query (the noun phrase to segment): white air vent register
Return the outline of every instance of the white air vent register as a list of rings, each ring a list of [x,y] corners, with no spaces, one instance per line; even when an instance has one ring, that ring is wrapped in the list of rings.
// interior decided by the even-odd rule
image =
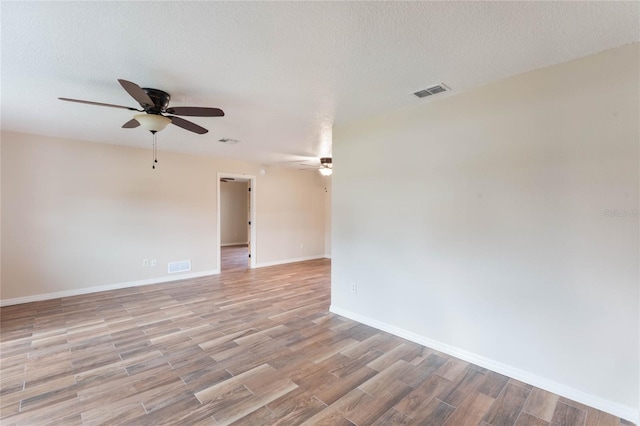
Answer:
[[[168,273],[175,273],[189,271],[191,270],[191,263],[192,262],[190,260],[175,262],[168,263]]]

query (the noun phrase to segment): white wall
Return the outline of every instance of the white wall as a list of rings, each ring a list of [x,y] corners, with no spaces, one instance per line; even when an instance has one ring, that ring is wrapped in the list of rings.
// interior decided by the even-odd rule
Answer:
[[[334,129],[332,310],[390,330],[629,419],[637,416],[639,396],[639,164],[640,126],[639,45],[635,44],[508,79],[488,86],[394,113]],[[624,217],[611,217],[606,211],[618,209]],[[350,283],[358,284],[357,294],[350,293]]]
[[[182,278],[186,275],[167,274],[167,261],[192,260],[192,274],[206,275],[217,272],[217,172],[257,175],[261,165],[210,157],[164,152],[159,153],[160,162],[156,170],[151,169],[149,150],[15,133],[3,132],[1,166],[1,245],[1,297],[4,304],[91,291],[97,288],[115,287]],[[316,179],[294,170],[277,171],[257,178],[257,263],[286,262],[294,259],[324,256],[323,204],[314,203],[315,199],[321,200],[323,192]],[[156,258],[159,266],[143,268],[142,260]]]
[[[220,182],[220,196],[221,200],[220,205],[220,225],[221,245],[247,244],[248,240],[248,205],[247,201],[248,195],[248,186],[247,182]]]

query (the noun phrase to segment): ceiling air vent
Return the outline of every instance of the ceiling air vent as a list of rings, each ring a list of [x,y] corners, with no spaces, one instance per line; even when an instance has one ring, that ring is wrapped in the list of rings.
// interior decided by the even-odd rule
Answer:
[[[419,91],[414,93],[414,95],[420,98],[422,98],[433,95],[450,90],[447,86],[442,83],[441,84],[435,85]]]
[[[219,142],[230,145],[233,145],[239,143],[239,140],[228,138],[221,138],[223,139],[219,139]]]

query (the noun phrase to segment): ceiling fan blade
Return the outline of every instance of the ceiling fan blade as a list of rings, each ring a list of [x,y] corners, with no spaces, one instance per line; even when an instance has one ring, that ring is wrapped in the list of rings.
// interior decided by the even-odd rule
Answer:
[[[140,126],[140,123],[135,119],[131,119],[122,126],[122,128],[134,128]]]
[[[68,98],[59,97],[58,99],[64,101],[79,103],[93,105],[102,106],[125,109],[133,111],[143,111],[138,109],[131,107],[117,105],[97,102],[81,100]]]
[[[184,116],[207,117],[221,117],[225,115],[223,111],[219,108],[199,107],[173,107],[166,110],[167,113],[177,115]]]
[[[149,107],[153,107],[155,106],[153,101],[141,87],[134,83],[123,79],[118,79],[118,81],[121,85],[127,92],[131,96],[144,108]]]
[[[172,120],[172,124],[176,125],[182,128],[193,132],[199,134],[204,134],[208,132],[208,130],[194,123],[179,117],[171,116],[167,116]]]

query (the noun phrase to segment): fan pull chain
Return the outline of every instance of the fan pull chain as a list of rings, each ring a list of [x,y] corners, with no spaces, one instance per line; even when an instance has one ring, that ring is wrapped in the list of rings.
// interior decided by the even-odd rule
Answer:
[[[152,132],[153,134],[153,155],[154,159],[152,167],[152,169],[156,169],[155,165],[158,161],[157,160],[157,134],[156,132]]]

